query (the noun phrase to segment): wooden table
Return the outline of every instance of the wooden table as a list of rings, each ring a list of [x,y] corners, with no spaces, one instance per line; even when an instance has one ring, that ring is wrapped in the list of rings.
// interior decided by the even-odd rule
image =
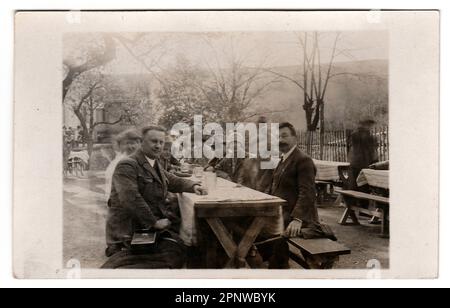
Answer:
[[[376,187],[385,189],[389,189],[389,170],[384,170],[366,169],[362,169],[356,181],[358,186],[362,186],[367,184],[372,187]]]
[[[340,181],[339,173],[338,171],[338,167],[343,166],[347,166],[351,165],[347,162],[340,162],[328,161],[312,159],[317,169],[316,180],[323,181],[329,181],[336,182]]]
[[[347,162],[339,162],[319,160],[313,159],[315,165],[317,170],[315,181],[317,190],[317,199],[319,204],[323,203],[323,201],[331,196],[334,192],[334,186],[341,186],[340,183],[339,167],[349,167],[350,164]],[[340,204],[341,200],[339,197],[335,202],[336,205]],[[328,194],[328,186],[330,189]]]
[[[278,235],[282,233],[284,229],[282,213],[282,207],[287,201],[244,187],[238,186],[234,183],[218,178],[217,189],[206,196],[198,196],[194,194],[184,193],[179,195],[179,199],[182,222],[180,235],[187,246],[206,245],[206,266],[210,268],[215,266],[216,241],[208,241],[202,244],[199,238],[199,221],[206,222],[215,237],[223,248],[228,258],[225,268],[232,268],[249,267],[245,259],[255,240],[262,230],[271,234]],[[252,221],[247,227],[239,243],[236,243],[232,235],[232,230],[228,230],[223,220],[227,218],[237,218],[239,217],[251,217]]]
[[[367,193],[350,190],[344,190],[339,192],[344,198],[347,208],[340,221],[340,224],[347,224],[347,219],[350,217],[354,224],[359,224],[358,218],[356,213],[361,212],[373,216],[371,221],[376,222],[379,218],[382,224],[381,233],[382,237],[389,237],[389,193],[389,170],[362,169],[356,180],[358,186],[369,185],[371,194]],[[367,208],[359,205],[359,200],[369,200],[369,207]]]

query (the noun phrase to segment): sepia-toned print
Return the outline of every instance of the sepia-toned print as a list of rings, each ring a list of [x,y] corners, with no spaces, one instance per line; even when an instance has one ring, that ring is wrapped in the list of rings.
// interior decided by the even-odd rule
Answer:
[[[286,11],[61,11],[19,12],[15,13],[14,62],[14,146],[13,271],[16,278],[96,279],[100,278],[201,279],[357,279],[436,278],[439,272],[439,69],[440,11]]]
[[[374,266],[380,269],[389,269],[389,208],[389,50],[388,31],[278,31],[279,32],[101,32],[65,33],[62,38],[63,166],[64,231],[63,242],[64,264],[76,260],[82,268],[97,269],[362,269]]]

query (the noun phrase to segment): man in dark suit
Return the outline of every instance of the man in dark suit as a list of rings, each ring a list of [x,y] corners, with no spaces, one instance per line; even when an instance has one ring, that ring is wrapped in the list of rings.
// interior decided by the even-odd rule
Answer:
[[[109,207],[106,227],[107,247],[106,255],[111,258],[102,268],[177,268],[182,266],[184,261],[184,246],[172,222],[177,219],[165,202],[169,191],[174,193],[183,192],[188,192],[200,194],[206,194],[205,190],[198,183],[179,178],[165,170],[159,161],[160,156],[163,150],[165,138],[165,129],[155,126],[150,126],[143,129],[141,147],[132,155],[119,162],[113,175],[111,195],[108,203]],[[137,230],[156,230],[164,234],[156,249],[147,255],[133,255],[127,248],[129,241]]]
[[[281,155],[281,160],[277,167],[274,171],[272,184],[268,193],[286,200],[288,204],[283,213],[286,230],[286,235],[293,237],[300,236],[302,228],[307,228],[315,225],[318,221],[318,214],[315,202],[316,195],[315,184],[316,168],[311,158],[300,151],[297,145],[297,135],[294,127],[289,123],[281,123],[279,127],[280,137],[279,143]]]
[[[283,216],[285,228],[284,237],[301,237],[308,233],[313,233],[318,225],[318,214],[315,202],[316,191],[315,190],[315,182],[316,168],[311,158],[301,152],[297,145],[297,136],[296,131],[292,124],[288,123],[281,123],[279,127],[279,148],[281,153],[281,159],[273,174],[272,182],[266,193],[276,196],[287,201],[287,205],[283,209]],[[273,241],[262,241],[266,243],[257,247],[263,258],[269,260],[269,268],[289,268],[289,250],[287,242],[283,239],[278,239]]]

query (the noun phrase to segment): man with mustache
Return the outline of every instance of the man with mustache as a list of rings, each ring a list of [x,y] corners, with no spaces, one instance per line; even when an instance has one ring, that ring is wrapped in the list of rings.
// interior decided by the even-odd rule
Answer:
[[[287,205],[283,209],[283,217],[285,229],[283,237],[321,237],[322,233],[320,229],[318,214],[315,202],[316,195],[315,182],[316,168],[311,158],[300,151],[297,145],[297,134],[293,125],[289,123],[281,123],[279,126],[279,148],[281,153],[281,159],[273,174],[272,182],[266,193],[276,196],[287,201]],[[269,268],[289,268],[289,250],[287,242],[282,238],[264,242],[256,247],[264,259],[269,261]]]
[[[114,172],[106,226],[107,248],[106,255],[111,258],[101,268],[180,268],[184,265],[185,253],[185,248],[174,227],[173,221],[177,218],[165,202],[169,191],[174,193],[189,192],[201,195],[206,194],[206,190],[198,183],[180,178],[166,171],[161,164],[159,160],[164,147],[166,133],[164,128],[156,126],[150,126],[142,129],[142,143],[140,147],[135,153],[119,162]],[[158,231],[161,235],[156,247],[147,253],[135,255],[129,248],[129,243],[134,234],[141,230],[149,230]]]

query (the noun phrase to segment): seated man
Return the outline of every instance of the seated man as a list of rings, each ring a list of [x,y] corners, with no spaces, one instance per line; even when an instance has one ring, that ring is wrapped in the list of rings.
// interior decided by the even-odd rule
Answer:
[[[163,151],[160,157],[160,161],[163,166],[164,169],[170,172],[178,170],[181,165],[181,163],[173,156],[171,151],[173,142],[172,143],[172,138],[168,135],[165,142]]]
[[[240,139],[238,133],[234,137],[234,141],[227,143],[226,148],[225,157],[217,161],[213,168],[216,172],[217,176],[248,187],[257,186],[253,183],[256,176],[256,165],[255,160],[251,154],[246,151],[246,146],[239,142]],[[241,149],[245,154],[245,158],[237,158],[238,154]]]
[[[282,123],[279,127],[279,147],[282,154],[280,163],[273,172],[272,182],[266,193],[276,196],[287,201],[287,205],[283,209],[283,213],[284,225],[287,226],[283,236],[288,237],[325,237],[319,223],[318,213],[315,202],[316,195],[315,186],[315,181],[316,169],[312,159],[300,151],[297,145],[297,138],[295,129],[291,123]],[[257,247],[264,259],[269,259],[269,268],[289,268],[289,249],[287,244],[284,239],[279,239],[272,242],[258,239],[265,243]]]
[[[165,135],[165,129],[155,126],[150,126],[143,129],[142,134],[142,143],[139,149],[132,155],[119,162],[114,172],[106,226],[107,247],[106,254],[110,258],[101,268],[181,268],[184,263],[184,245],[172,227],[173,214],[166,205],[166,199],[168,192],[190,192],[200,194],[207,193],[198,183],[179,178],[165,171],[158,160],[164,147]],[[145,254],[134,255],[129,248],[130,240],[138,230],[156,230],[164,234],[154,249]]]

